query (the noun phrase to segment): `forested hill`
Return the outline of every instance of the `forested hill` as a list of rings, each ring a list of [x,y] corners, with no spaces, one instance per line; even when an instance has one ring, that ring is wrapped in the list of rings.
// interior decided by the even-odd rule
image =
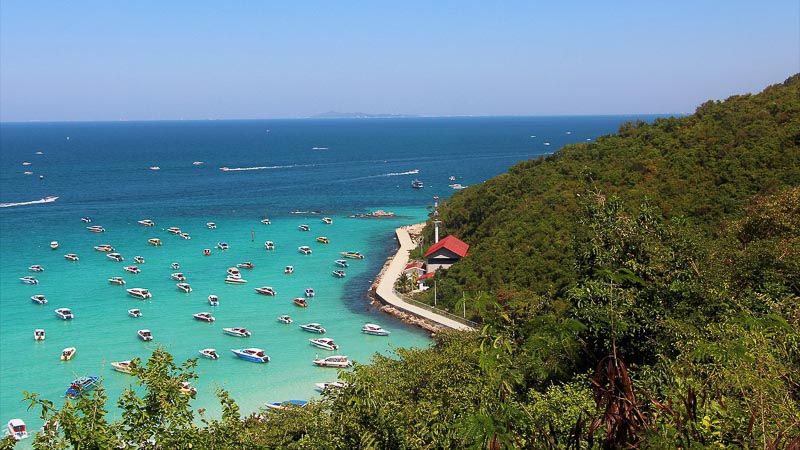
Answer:
[[[800,73],[755,95],[737,95],[722,101],[707,101],[688,117],[659,119],[652,123],[624,123],[616,135],[602,136],[592,143],[568,145],[548,157],[521,162],[502,175],[456,194],[440,208],[444,234],[452,234],[469,243],[471,256],[452,268],[439,285],[455,298],[461,297],[461,291],[474,292],[507,289],[552,296],[561,293],[575,281],[575,241],[583,206],[581,200],[591,194],[616,195],[635,208],[645,199],[667,219],[684,218],[700,237],[711,237],[717,232],[720,222],[742,214],[743,206],[758,194],[774,193],[788,186],[800,186]]]

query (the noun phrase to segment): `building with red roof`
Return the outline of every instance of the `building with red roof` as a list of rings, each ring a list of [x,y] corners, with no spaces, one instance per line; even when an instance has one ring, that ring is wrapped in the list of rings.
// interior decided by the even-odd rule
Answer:
[[[449,235],[432,245],[425,255],[426,263],[426,272],[431,273],[441,268],[447,269],[448,268],[468,255],[469,245],[454,236]]]

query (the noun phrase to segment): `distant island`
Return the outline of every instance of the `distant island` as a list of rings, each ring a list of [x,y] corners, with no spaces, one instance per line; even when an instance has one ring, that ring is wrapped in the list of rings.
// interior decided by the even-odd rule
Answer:
[[[407,118],[420,117],[419,115],[407,114],[370,114],[358,112],[342,112],[330,111],[328,112],[322,113],[311,116],[312,119],[348,119],[357,118],[361,119],[382,118]]]

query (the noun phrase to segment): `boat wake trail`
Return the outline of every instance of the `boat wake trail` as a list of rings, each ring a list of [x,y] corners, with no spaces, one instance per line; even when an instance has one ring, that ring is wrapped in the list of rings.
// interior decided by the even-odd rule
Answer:
[[[231,167],[221,167],[218,169],[225,172],[230,171],[251,171],[260,170],[281,169],[288,168],[305,167],[309,167],[314,165],[302,165],[295,164],[291,165],[285,165],[265,166],[243,167],[229,168]]]
[[[1,208],[30,205],[35,204],[50,203],[55,201],[60,197],[53,196],[49,196],[51,197],[46,197],[39,200],[30,201],[26,202],[10,203],[0,203],[0,208]]]
[[[410,170],[410,171],[395,173],[391,173],[369,176],[372,177],[382,177],[399,176],[410,175],[419,173],[419,169]]]

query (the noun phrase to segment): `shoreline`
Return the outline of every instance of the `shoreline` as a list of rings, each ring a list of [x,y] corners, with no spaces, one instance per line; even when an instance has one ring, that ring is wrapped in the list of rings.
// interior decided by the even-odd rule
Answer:
[[[399,227],[395,231],[399,246],[395,254],[387,257],[380,271],[370,286],[367,296],[371,299],[371,304],[380,303],[379,310],[393,316],[410,325],[416,326],[434,334],[445,329],[472,330],[471,327],[447,318],[429,310],[407,303],[393,292],[394,283],[408,261],[408,252],[420,246],[422,233],[425,223],[418,223]],[[392,271],[398,273],[387,274],[395,261],[400,261]],[[406,234],[407,240],[405,247],[400,235],[402,233]],[[395,279],[389,280],[387,276],[395,275]],[[391,301],[388,297],[394,297]]]

